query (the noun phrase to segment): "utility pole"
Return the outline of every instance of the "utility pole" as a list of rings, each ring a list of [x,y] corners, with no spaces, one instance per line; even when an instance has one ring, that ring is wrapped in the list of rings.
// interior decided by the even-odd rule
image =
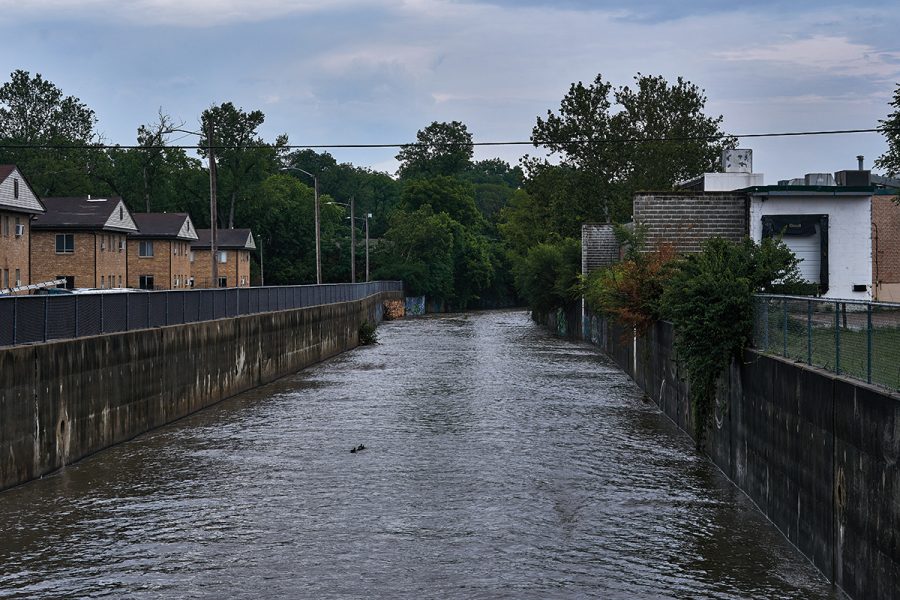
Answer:
[[[263,250],[263,239],[261,236],[259,239],[260,267],[260,286],[264,286],[264,273]]]
[[[210,182],[210,218],[211,232],[210,236],[212,261],[211,269],[212,285],[209,287],[218,287],[217,248],[217,205],[216,168],[213,137],[214,131],[214,127],[211,118],[207,130],[208,142],[208,151]]]
[[[369,220],[372,216],[371,212],[366,214],[365,224],[366,246],[366,277],[365,281],[368,282],[370,281],[369,268]]]
[[[316,175],[312,175],[314,182],[314,204],[315,220],[316,270],[317,284],[322,285],[321,259],[320,238],[321,238],[320,229],[320,215],[318,178]]]
[[[351,196],[350,201],[351,240],[351,283],[356,283],[356,271],[355,250],[356,246],[355,227],[355,201],[353,196]]]

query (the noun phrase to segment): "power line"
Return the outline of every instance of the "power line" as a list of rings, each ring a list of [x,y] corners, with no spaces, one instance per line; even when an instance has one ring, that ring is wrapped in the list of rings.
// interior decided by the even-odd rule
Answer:
[[[881,128],[755,133],[741,134],[721,134],[710,136],[653,137],[570,139],[558,141],[554,140],[502,141],[472,142],[472,146],[482,147],[499,146],[541,146],[575,144],[580,145],[669,142],[712,141],[731,138],[742,139],[836,135],[867,133],[888,133],[898,129],[881,127]],[[158,145],[78,144],[36,143],[17,144],[0,142],[0,149],[87,150],[148,150],[161,149],[208,150],[210,146],[200,145]],[[427,146],[432,144],[420,142],[401,143],[341,144],[310,144],[278,146],[278,149],[292,150],[307,149],[370,149]],[[271,148],[275,145],[217,145],[212,148],[217,151],[224,150],[262,148]],[[471,145],[464,142],[448,142],[439,145],[447,147]]]

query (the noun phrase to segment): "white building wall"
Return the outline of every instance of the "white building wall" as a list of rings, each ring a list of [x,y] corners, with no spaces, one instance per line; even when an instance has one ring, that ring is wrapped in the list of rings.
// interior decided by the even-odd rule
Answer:
[[[866,300],[872,300],[872,237],[871,196],[855,196],[809,195],[805,196],[768,197],[752,196],[750,204],[750,237],[758,243],[762,238],[762,216],[767,215],[788,215],[827,214],[829,223],[828,236],[829,288],[824,297]],[[867,292],[852,292],[853,285],[866,284]]]
[[[764,185],[764,175],[761,173],[747,173],[729,172],[727,173],[708,173],[704,174],[704,184],[703,191],[732,191],[751,187]]]

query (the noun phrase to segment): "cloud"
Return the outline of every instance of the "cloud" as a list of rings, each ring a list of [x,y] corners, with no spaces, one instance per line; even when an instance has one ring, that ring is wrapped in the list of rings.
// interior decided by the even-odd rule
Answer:
[[[111,22],[125,21],[137,25],[161,25],[198,28],[237,23],[260,22],[298,14],[328,12],[343,8],[358,7],[377,4],[375,0],[263,0],[32,0],[25,2],[18,0],[0,0],[0,21],[11,22],[16,19],[45,20],[51,19],[100,20]]]
[[[872,76],[884,79],[891,79],[900,74],[900,52],[880,51],[867,44],[851,42],[847,37],[839,36],[816,35],[802,39],[794,39],[761,46],[751,46],[736,50],[716,53],[718,57],[731,62],[764,62],[795,69],[799,69],[829,74],[833,76]]]

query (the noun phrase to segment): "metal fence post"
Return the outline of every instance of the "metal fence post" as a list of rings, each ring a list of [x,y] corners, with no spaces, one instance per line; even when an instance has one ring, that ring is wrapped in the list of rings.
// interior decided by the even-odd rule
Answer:
[[[835,330],[835,373],[839,375],[841,371],[840,364],[840,341],[841,337],[840,332],[840,305],[839,301],[834,303],[835,316],[834,320]]]
[[[871,384],[872,382],[873,335],[872,318],[872,305],[867,303],[867,383]]]
[[[165,307],[165,323],[168,327],[169,323],[169,300],[170,292],[166,290],[165,295],[165,300],[166,298]]]
[[[813,314],[812,301],[808,299],[807,304],[808,304],[807,309],[807,364],[810,365],[812,364],[812,316]]]
[[[146,323],[145,327],[149,328],[151,323],[151,308],[150,295],[148,295],[147,300],[148,300],[147,305]]]
[[[763,349],[768,353],[769,347],[769,298],[762,298],[762,320],[764,324],[763,335]]]
[[[18,298],[14,298],[13,301],[13,345],[17,344],[17,323],[18,313],[17,308],[18,302]]]
[[[787,302],[787,298],[782,299],[783,317],[783,356],[787,358],[788,352],[788,323]]]
[[[47,341],[48,332],[49,310],[49,295],[44,297],[44,320],[43,341]]]

